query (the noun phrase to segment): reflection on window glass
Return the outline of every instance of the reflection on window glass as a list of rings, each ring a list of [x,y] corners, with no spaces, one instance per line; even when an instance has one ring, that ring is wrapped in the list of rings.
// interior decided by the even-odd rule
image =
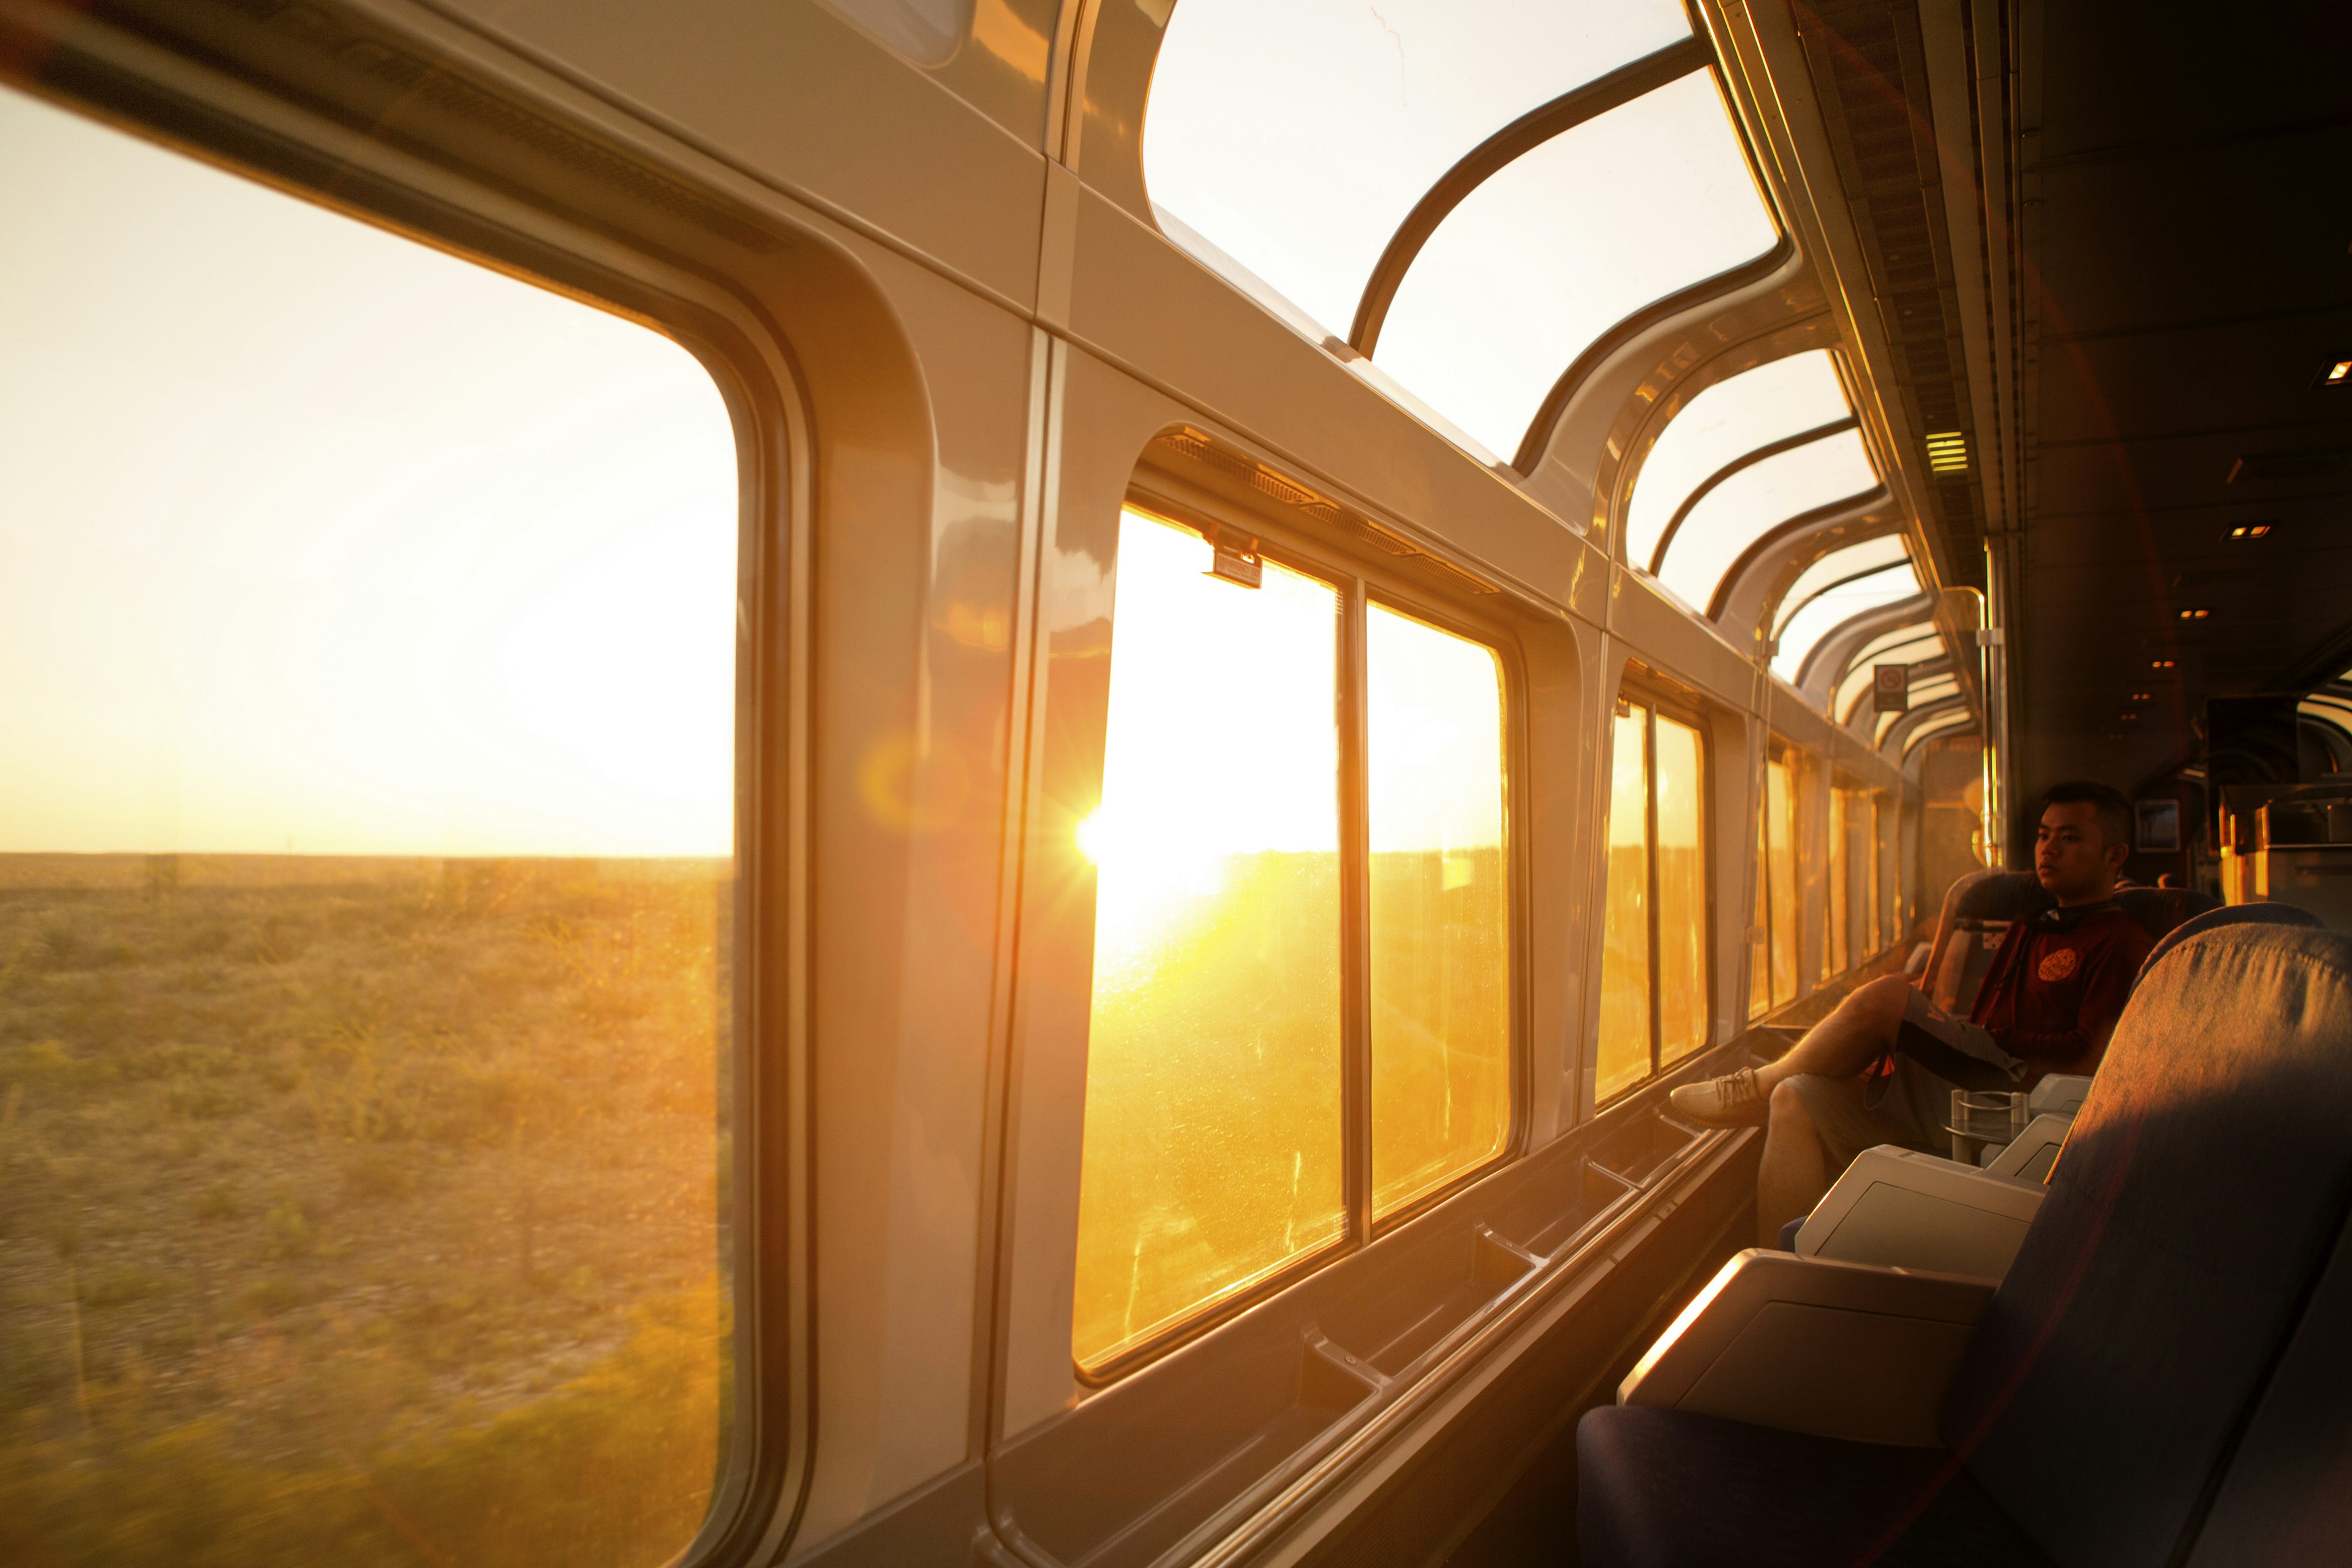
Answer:
[[[1793,999],[1798,991],[1798,888],[1796,868],[1798,836],[1795,764],[1786,758],[1776,758],[1768,763],[1766,799],[1768,838],[1765,866],[1770,898],[1771,1000],[1775,1006]]]
[[[1670,1064],[1706,1046],[1709,1016],[1707,984],[1706,886],[1703,813],[1702,749],[1697,730],[1662,713],[1656,719],[1654,749],[1660,1064]]]
[[[1268,563],[1255,592],[1206,575],[1212,551],[1199,536],[1131,511],[1121,517],[1102,804],[1080,832],[1098,873],[1073,1344],[1079,1364],[1092,1366],[1344,1234],[1337,695],[1338,594],[1328,585]]]
[[[1369,609],[1367,650],[1373,1203],[1376,1215],[1409,1202],[1502,1152],[1510,1121],[1509,905],[1504,855],[1504,755],[1501,668],[1491,649],[1374,605]]]
[[[1626,559],[1645,568],[1671,516],[1698,486],[1733,461],[1765,446],[1844,417],[1850,411],[1828,350],[1813,350],[1766,363],[1702,390],[1674,416],[1642,462],[1627,513]]]
[[[1368,276],[1404,216],[1452,165],[1494,132],[1549,100],[1689,35],[1686,15],[1673,0],[1383,0],[1377,7],[1327,0],[1183,0],[1170,17],[1156,62],[1144,125],[1142,157],[1151,201],[1317,321],[1330,336],[1346,337]]]
[[[1921,595],[1915,569],[1906,562],[1818,594],[1786,621],[1778,633],[1778,645],[1771,662],[1772,672],[1794,683],[1806,658],[1825,636],[1853,618]]]
[[[1849,869],[1852,859],[1849,826],[1850,791],[1833,787],[1830,795],[1828,894],[1829,951],[1828,973],[1832,976],[1844,974],[1853,961],[1849,914]]]
[[[0,615],[10,646],[0,713],[0,1486],[14,1562],[53,1563],[479,1563],[656,1568],[696,1535],[725,1446],[730,1365],[724,1177],[733,1030],[733,814],[738,507],[732,430],[719,394],[693,357],[646,329],[7,93],[0,94]]]
[[[1595,1088],[1596,1104],[1647,1077],[1651,1067],[1651,1016],[1648,824],[1647,708],[1629,704],[1613,720],[1601,1018]]]
[[[1373,357],[1379,366],[1495,456],[1510,460],[1549,391],[1586,347],[1645,304],[1767,252],[1777,237],[1711,72],[1700,70],[1583,123],[1528,153],[1485,182],[1444,219],[1416,258],[1399,289]]]
[[[1707,492],[1690,510],[1668,544],[1659,576],[1661,583],[1696,610],[1707,609],[1725,574],[1752,543],[1778,526],[1809,511],[1870,492],[1878,484],[1858,432],[1847,429],[1766,458],[1738,471]]]

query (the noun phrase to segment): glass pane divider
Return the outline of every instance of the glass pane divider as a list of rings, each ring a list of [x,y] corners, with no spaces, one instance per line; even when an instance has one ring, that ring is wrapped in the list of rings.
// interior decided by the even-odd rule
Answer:
[[[1368,591],[1364,580],[1351,577],[1344,584],[1339,634],[1339,803],[1342,950],[1343,1184],[1350,1247],[1360,1247],[1370,1242],[1372,1226],[1370,975],[1368,622]]]

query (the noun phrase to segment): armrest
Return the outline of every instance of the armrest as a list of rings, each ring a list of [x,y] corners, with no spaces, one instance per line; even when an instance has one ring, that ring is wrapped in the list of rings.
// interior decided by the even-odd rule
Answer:
[[[2005,1274],[2048,1190],[2039,1183],[1890,1145],[1880,1145],[1861,1153],[1818,1204],[1795,1238],[1797,1254],[1997,1279]]]
[[[1916,1447],[1941,1447],[1935,1422],[1948,1388],[1995,1287],[1988,1280],[1902,1270],[1750,1249],[1734,1257],[1638,1363],[1619,1390],[1619,1403],[1684,1409],[1754,1424],[1842,1439]]]
[[[1987,1173],[2042,1182],[2046,1184],[2057,1156],[2074,1123],[2073,1116],[2047,1113],[2037,1116],[1986,1168]]]
[[[2039,1080],[2028,1096],[2027,1105],[2030,1114],[2053,1113],[2071,1117],[2078,1112],[2087,1095],[2093,1080],[2091,1077],[2084,1075],[2048,1074]]]

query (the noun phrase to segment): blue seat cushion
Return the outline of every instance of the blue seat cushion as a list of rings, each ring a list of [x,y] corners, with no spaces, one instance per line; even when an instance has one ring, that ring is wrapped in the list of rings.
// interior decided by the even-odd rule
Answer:
[[[1654,1407],[1611,1405],[1590,1410],[1578,1424],[1579,1546],[1582,1568],[1841,1568],[1865,1561],[1886,1568],[2047,1568],[2049,1560],[1945,1451],[1856,1443],[1775,1430],[1707,1415]]]

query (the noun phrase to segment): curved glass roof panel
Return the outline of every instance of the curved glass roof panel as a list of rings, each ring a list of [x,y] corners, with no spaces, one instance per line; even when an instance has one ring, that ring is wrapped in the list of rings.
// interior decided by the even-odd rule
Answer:
[[[1154,71],[1143,129],[1142,157],[1150,199],[1335,334],[1345,338],[1367,279],[1403,217],[1450,167],[1496,131],[1546,101],[1689,35],[1688,18],[1676,0],[1382,0],[1376,5],[1333,0],[1182,0],[1170,17]]]
[[[1626,514],[1627,561],[1645,566],[1672,515],[1704,481],[1735,460],[1767,445],[1850,416],[1851,411],[1828,350],[1812,350],[1765,363],[1702,390],[1669,422],[1643,462]]]
[[[1805,569],[1780,598],[1772,615],[1777,628],[1782,626],[1813,597],[1842,582],[1895,564],[1908,558],[1908,542],[1900,533],[1878,536],[1830,552]]]
[[[1958,695],[1958,679],[1948,674],[1935,678],[1914,688],[1910,695],[1910,710],[1916,710],[1937,700]],[[1883,743],[1889,731],[1906,715],[1902,712],[1887,712],[1877,715],[1874,734],[1874,744]]]
[[[1915,568],[1906,562],[1837,585],[1817,595],[1790,616],[1778,634],[1779,645],[1770,663],[1774,673],[1793,683],[1806,658],[1823,637],[1852,618],[1921,593]]]
[[[1923,618],[1884,632],[1862,645],[1852,657],[1849,665],[1849,669],[1876,662],[1887,662],[1898,658],[1912,663],[1940,656],[1942,649],[1940,634],[1932,620]],[[1936,652],[1915,654],[1908,651],[1910,645],[1923,641],[1933,641]]]
[[[1505,166],[1465,198],[1432,233],[1397,291],[1372,359],[1379,367],[1486,449],[1508,459],[1552,387],[1581,353],[1617,322],[1664,296],[1767,253],[1779,237],[1711,71],[1691,73],[1554,137]]]
[[[1851,723],[1861,701],[1872,689],[1876,664],[1886,663],[1916,665],[1943,657],[1943,643],[1931,627],[1924,632],[1910,627],[1907,632],[1909,639],[1856,658],[1838,685],[1831,707],[1841,723]]]
[[[1668,544],[1658,580],[1688,605],[1702,610],[1710,603],[1725,573],[1747,548],[1780,523],[1835,501],[1869,493],[1878,483],[1858,432],[1848,429],[1774,455],[1738,471],[1712,489],[1693,507]]]
[[[1938,734],[1973,726],[1974,717],[1966,708],[1960,708],[1947,715],[1941,715],[1923,722],[1906,736],[1903,751],[1906,757],[1920,744]]]

